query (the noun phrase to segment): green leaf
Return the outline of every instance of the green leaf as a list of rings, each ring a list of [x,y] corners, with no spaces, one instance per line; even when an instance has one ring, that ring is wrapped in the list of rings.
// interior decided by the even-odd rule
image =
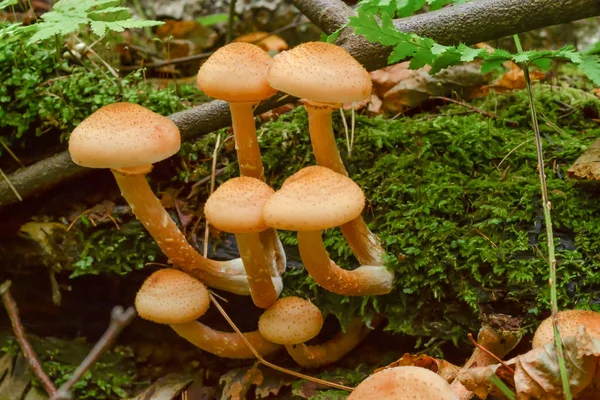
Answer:
[[[468,46],[462,43],[457,47],[457,49],[461,54],[461,61],[466,62],[472,62],[482,54],[487,56],[487,50],[485,49],[475,49]]]
[[[409,67],[411,69],[418,69],[423,67],[426,65],[431,65],[436,57],[432,54],[430,49],[419,49],[415,54],[413,58],[410,62]]]
[[[600,56],[596,55],[582,55],[582,61],[579,65],[584,73],[596,86],[600,86]]]
[[[506,60],[496,59],[487,59],[482,62],[481,68],[481,72],[482,74],[486,74],[495,70],[502,70],[503,68],[502,63]]]
[[[432,68],[429,73],[433,75],[443,69],[447,68],[452,65],[456,65],[461,63],[461,54],[454,48],[448,48],[449,49],[435,59],[432,64]]]
[[[526,63],[530,60],[530,56],[531,56],[530,52],[524,52],[517,54],[513,55],[512,60],[516,63]]]
[[[533,60],[532,59],[532,64],[536,65],[536,66],[545,71],[549,69],[552,63],[552,59],[550,58],[541,58]]]
[[[388,63],[391,64],[396,63],[405,59],[409,57],[412,57],[418,47],[414,44],[409,42],[404,42],[406,43],[401,43],[395,46],[393,50],[388,59]]]
[[[195,20],[198,22],[198,23],[206,27],[215,25],[220,23],[224,23],[228,21],[229,16],[225,13],[220,13],[222,14],[214,14],[206,16],[201,17]]]
[[[10,6],[12,6],[18,4],[18,0],[2,0],[4,1],[0,1],[0,10],[4,9]]]

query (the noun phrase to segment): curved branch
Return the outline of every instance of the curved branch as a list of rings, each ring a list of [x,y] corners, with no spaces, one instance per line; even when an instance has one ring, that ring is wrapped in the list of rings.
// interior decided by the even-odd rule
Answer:
[[[430,37],[443,44],[454,44],[461,42],[472,44],[526,31],[600,15],[600,3],[596,0],[479,0],[436,11],[396,20],[395,25],[400,30]],[[66,151],[18,171],[7,177],[23,198],[40,193],[58,184],[83,174],[88,170],[74,165]],[[224,102],[214,101],[170,116],[181,130],[183,140],[191,140],[209,132],[228,126],[231,122],[229,110]],[[357,13],[340,0],[292,0],[295,6],[326,33],[332,33],[344,25],[350,17]],[[370,71],[386,66],[391,48],[367,42],[363,37],[354,35],[349,28],[340,35],[337,43],[345,48]],[[18,201],[8,183],[0,180],[0,207],[14,203]],[[257,114],[295,100],[291,97],[276,97],[257,107]]]

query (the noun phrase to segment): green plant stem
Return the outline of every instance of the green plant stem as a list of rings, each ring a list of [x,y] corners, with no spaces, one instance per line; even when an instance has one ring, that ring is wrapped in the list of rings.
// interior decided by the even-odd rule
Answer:
[[[226,44],[231,42],[233,38],[233,28],[235,17],[235,8],[236,0],[230,0],[228,14],[228,22],[226,36]]]
[[[532,120],[532,124],[535,136],[536,147],[538,162],[538,171],[540,180],[543,212],[547,235],[548,257],[548,261],[550,269],[550,276],[549,283],[551,302],[551,309],[553,320],[553,327],[557,356],[564,396],[568,400],[572,399],[565,361],[561,337],[557,324],[558,320],[558,303],[556,285],[557,280],[556,271],[556,262],[552,223],[550,210],[551,204],[548,197],[542,143],[531,83],[527,63],[520,66],[523,71],[527,86]],[[519,53],[523,53],[523,48],[517,34],[513,38]]]

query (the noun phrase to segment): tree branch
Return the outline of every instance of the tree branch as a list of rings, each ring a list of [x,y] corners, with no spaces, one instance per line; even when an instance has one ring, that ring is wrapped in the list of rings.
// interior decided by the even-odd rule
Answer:
[[[479,0],[436,11],[396,20],[395,25],[400,30],[430,37],[443,44],[454,44],[461,42],[472,44],[544,27],[600,15],[600,2],[596,0]],[[23,198],[40,193],[58,184],[85,173],[86,169],[74,165],[70,160],[69,155],[65,152],[18,171],[7,177]],[[214,101],[170,116],[182,132],[183,140],[191,140],[230,124],[229,109],[224,102]],[[355,11],[340,0],[292,0],[295,6],[326,33],[330,34],[344,25],[350,16],[356,15]],[[391,49],[381,45],[367,42],[364,38],[353,34],[350,29],[344,29],[338,40],[338,44],[345,48],[370,71],[387,66],[387,59]],[[7,182],[0,180],[0,207],[17,202],[17,198]],[[267,101],[256,112],[262,112],[294,100],[288,97]]]

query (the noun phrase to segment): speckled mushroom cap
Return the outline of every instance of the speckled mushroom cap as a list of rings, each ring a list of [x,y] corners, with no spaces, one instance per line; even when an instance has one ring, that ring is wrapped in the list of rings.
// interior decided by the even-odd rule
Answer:
[[[566,310],[558,312],[558,324],[562,338],[570,336],[576,335],[579,326],[584,325],[588,334],[592,337],[600,339],[600,312],[585,310]],[[552,317],[549,317],[540,324],[535,333],[532,343],[533,348],[541,347],[554,342],[554,337],[552,321]]]
[[[249,43],[235,42],[222,47],[209,57],[207,61],[202,65],[197,76],[197,83],[201,90],[207,95],[214,98],[231,102],[257,102],[274,95],[276,91],[269,84],[266,78],[266,70],[272,60],[266,52],[257,46]]]
[[[206,312],[210,304],[208,291],[203,283],[179,270],[169,268],[156,271],[146,279],[137,294],[135,300],[135,306],[138,313],[142,318],[162,324],[182,324],[194,321]]]
[[[317,231],[339,226],[359,216],[364,208],[365,200],[364,194],[358,185],[348,177],[321,166],[311,166],[302,169],[288,178],[283,184],[281,189],[274,194],[265,204],[263,213],[266,223],[270,226],[277,229],[299,231]]]
[[[279,299],[276,303],[264,312],[259,319],[258,329],[261,335],[267,340],[274,343],[286,345],[291,345],[305,342],[316,336],[321,330],[323,323],[323,317],[318,307],[308,300],[293,296]]]
[[[270,85],[274,88],[300,98],[321,103],[346,103],[364,100],[370,96],[372,84],[369,73],[345,49],[329,43],[321,42],[308,42],[276,55],[268,69],[267,76]]]
[[[441,377],[435,373],[427,369],[413,366],[401,366],[383,370],[370,376],[360,384],[356,388],[349,396],[347,400],[458,400],[458,396],[453,391],[449,384]]]
[[[232,233],[245,233],[260,232],[265,230],[269,227],[265,222],[263,216],[263,208],[267,200],[275,193],[273,189],[264,182],[256,178],[244,176],[230,179],[217,188],[208,199],[204,209],[205,215],[210,224],[222,231]]]
[[[168,118],[153,112],[141,106],[130,103],[114,103],[100,108],[79,124],[72,132],[69,141],[69,150],[72,160],[79,165],[92,168],[125,168],[146,166],[165,159],[178,152],[180,147],[180,134],[176,125]]]

